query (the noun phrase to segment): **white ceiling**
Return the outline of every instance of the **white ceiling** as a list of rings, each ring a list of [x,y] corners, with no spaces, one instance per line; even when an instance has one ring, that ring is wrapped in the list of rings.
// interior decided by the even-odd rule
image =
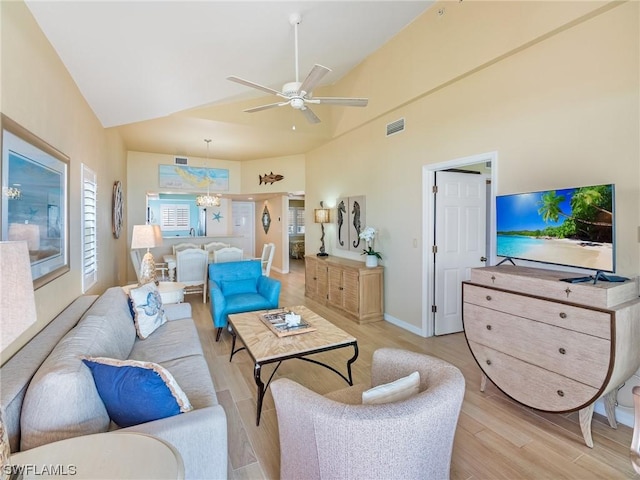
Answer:
[[[27,1],[27,5],[104,127],[115,127],[120,131],[129,150],[181,155],[206,156],[205,138],[212,138],[211,157],[238,160],[286,155],[304,152],[327,139],[328,131],[322,125],[308,125],[300,113],[286,107],[251,114],[241,112],[243,101],[263,96],[264,103],[276,102],[277,98],[226,80],[227,75],[235,75],[281,91],[283,84],[294,80],[294,30],[288,19],[293,12],[302,16],[299,32],[300,80],[304,78],[315,62],[331,68],[322,85],[332,84],[390,39],[434,3],[430,0],[390,1],[126,1]],[[320,118],[331,108],[350,108],[321,106],[313,109]]]

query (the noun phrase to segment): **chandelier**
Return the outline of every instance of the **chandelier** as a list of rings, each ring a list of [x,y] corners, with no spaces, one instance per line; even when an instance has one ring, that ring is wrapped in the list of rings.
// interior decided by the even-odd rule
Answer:
[[[21,191],[19,187],[21,185],[17,184],[13,184],[16,186],[7,187],[3,187],[3,194],[11,200],[17,200],[21,198]]]
[[[210,196],[209,189],[210,183],[208,174],[208,170],[205,166],[205,173],[204,177],[207,184],[207,195],[198,195],[196,198],[196,205],[199,207],[219,207],[221,203],[219,196]],[[209,145],[212,139],[206,139],[204,140],[207,144],[207,164],[208,166],[209,154]]]

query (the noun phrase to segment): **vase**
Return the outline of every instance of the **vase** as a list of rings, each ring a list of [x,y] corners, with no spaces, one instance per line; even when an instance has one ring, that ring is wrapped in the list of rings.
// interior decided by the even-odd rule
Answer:
[[[378,265],[378,259],[376,255],[368,255],[367,253],[366,258],[366,266],[369,267],[377,267]]]

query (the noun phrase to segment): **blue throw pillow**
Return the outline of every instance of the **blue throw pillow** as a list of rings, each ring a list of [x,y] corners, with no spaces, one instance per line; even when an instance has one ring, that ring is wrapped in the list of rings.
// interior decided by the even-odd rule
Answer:
[[[158,364],[132,360],[119,360],[101,357],[87,357],[82,360],[90,369],[99,394],[111,419],[120,427],[126,427],[187,412],[193,409],[187,397],[178,385],[171,373]]]

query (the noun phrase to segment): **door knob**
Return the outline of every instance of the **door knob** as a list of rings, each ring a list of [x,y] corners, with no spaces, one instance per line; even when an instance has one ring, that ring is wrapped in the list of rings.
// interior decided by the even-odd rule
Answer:
[[[480,259],[481,262],[485,262],[487,261],[487,257],[484,256],[483,255]]]

